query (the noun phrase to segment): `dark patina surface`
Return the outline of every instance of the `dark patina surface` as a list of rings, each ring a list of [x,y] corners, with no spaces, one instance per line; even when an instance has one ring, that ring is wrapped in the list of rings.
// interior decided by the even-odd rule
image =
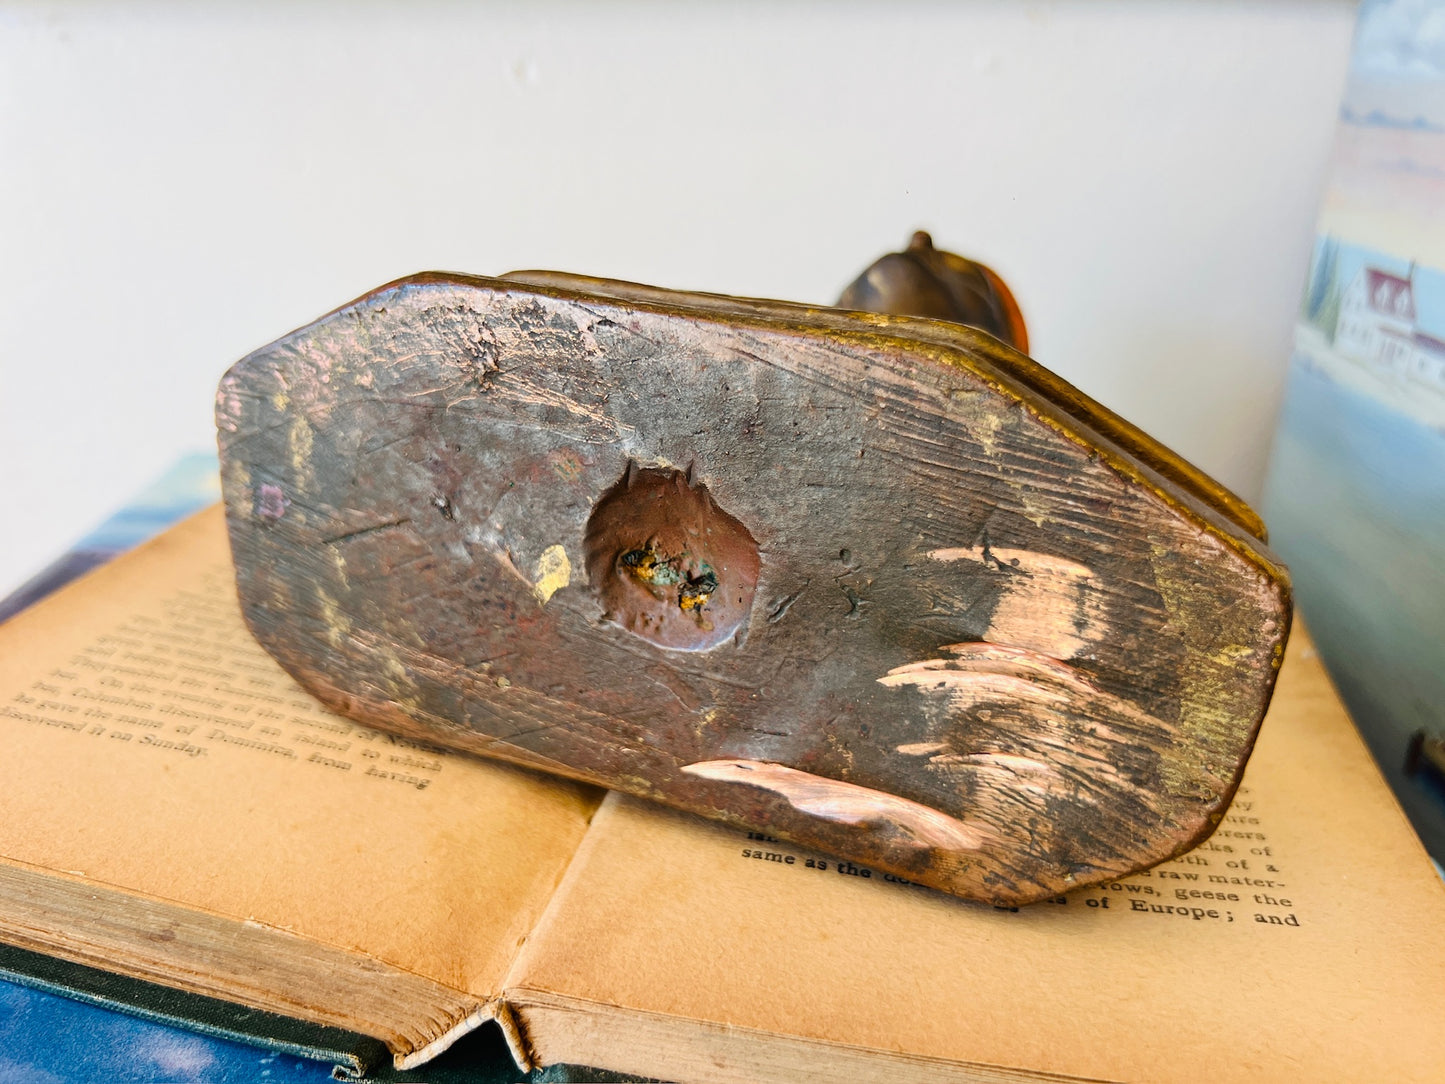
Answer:
[[[429,275],[390,285],[242,360],[220,384],[218,410],[227,512],[243,608],[257,639],[328,706],[375,726],[605,785],[830,851],[960,895],[1013,905],[1133,871],[1186,850],[1212,831],[1233,793],[1270,693],[1289,625],[1288,584],[1251,511],[1224,489],[993,337],[948,323],[686,294],[543,272],[501,280]]]

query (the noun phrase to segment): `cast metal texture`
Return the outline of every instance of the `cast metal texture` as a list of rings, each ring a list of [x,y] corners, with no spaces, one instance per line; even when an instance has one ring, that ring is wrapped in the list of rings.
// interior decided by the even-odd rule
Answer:
[[[932,321],[857,315],[530,272],[507,281],[431,274],[389,285],[241,360],[220,383],[217,409],[227,516],[243,611],[257,639],[324,704],[372,726],[615,788],[832,853],[965,897],[1016,905],[1140,869],[1185,851],[1212,832],[1234,792],[1270,695],[1290,623],[1289,582],[1238,499],[1038,366],[984,334]]]

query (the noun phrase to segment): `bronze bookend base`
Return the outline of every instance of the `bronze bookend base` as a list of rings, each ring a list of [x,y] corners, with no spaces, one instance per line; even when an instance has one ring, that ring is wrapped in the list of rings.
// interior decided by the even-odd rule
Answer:
[[[1290,622],[1288,582],[1251,511],[1213,482],[998,340],[952,323],[679,293],[541,272],[502,280],[428,274],[387,286],[242,360],[221,382],[218,409],[226,506],[243,610],[258,640],[327,706],[376,727],[615,788],[843,856],[961,896],[1014,905],[1143,868],[1189,849],[1213,830],[1232,796],[1271,692]]]

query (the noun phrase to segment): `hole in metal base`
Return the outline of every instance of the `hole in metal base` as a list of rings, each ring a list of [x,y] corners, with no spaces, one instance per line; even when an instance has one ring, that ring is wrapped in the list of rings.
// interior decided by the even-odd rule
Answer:
[[[758,545],[746,528],[714,502],[706,486],[673,469],[639,468],[631,463],[623,478],[599,500],[589,520],[585,543],[588,578],[612,622],[659,646],[676,650],[699,651],[713,648],[731,638],[749,615],[760,568]]]

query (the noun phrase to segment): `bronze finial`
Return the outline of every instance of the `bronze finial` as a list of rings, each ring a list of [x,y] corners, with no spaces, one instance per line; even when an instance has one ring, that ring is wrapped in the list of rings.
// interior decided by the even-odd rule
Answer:
[[[904,251],[885,255],[873,263],[844,291],[835,304],[846,309],[953,321],[983,330],[1025,354],[1028,350],[1027,332],[1019,307],[1004,281],[986,265],[934,247],[930,234],[919,229]]]

